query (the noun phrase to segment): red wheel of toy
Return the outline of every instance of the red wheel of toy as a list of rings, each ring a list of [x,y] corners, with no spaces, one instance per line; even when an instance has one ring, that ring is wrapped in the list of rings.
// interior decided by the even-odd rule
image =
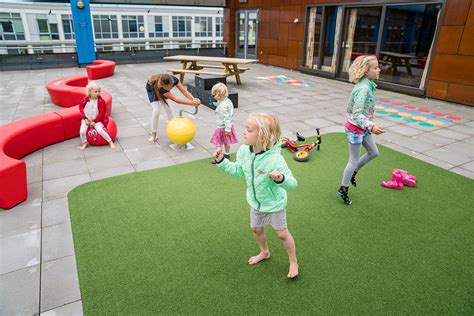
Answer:
[[[295,154],[293,158],[297,161],[300,162],[308,161],[310,157],[310,152],[306,151],[302,150],[304,151],[299,151],[296,153]]]
[[[108,143],[93,127],[89,127],[86,133],[87,142],[91,145],[96,146],[100,146],[107,145]],[[116,140],[115,139],[117,135],[117,126],[115,122],[112,118],[109,118],[109,121],[107,125],[104,129],[108,133],[112,140]]]

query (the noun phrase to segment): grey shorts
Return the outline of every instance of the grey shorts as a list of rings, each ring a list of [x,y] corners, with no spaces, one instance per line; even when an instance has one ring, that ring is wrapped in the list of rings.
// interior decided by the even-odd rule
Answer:
[[[283,230],[287,229],[286,216],[286,209],[276,212],[261,212],[251,207],[250,210],[250,226],[253,228],[263,227],[268,225],[272,226],[276,230]]]

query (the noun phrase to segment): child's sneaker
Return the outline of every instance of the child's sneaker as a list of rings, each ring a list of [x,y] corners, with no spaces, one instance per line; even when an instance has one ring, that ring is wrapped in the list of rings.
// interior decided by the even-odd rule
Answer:
[[[355,170],[350,180],[351,184],[355,187],[357,187],[357,185],[356,178],[355,178],[357,174],[357,170],[356,172]]]
[[[352,202],[348,196],[348,187],[342,186],[341,186],[339,190],[337,192],[341,197],[346,205],[351,205],[352,203]]]
[[[230,154],[224,154],[224,158],[230,160]]]

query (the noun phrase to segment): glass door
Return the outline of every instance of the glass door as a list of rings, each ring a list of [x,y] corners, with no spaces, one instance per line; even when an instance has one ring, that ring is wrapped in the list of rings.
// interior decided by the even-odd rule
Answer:
[[[440,4],[422,4],[418,5],[391,5],[387,6],[380,47],[379,56],[379,61],[382,71],[380,75],[380,80],[416,87],[419,87],[423,81],[422,79],[426,74],[426,65],[429,57],[437,23],[438,15],[440,8]]]
[[[348,70],[353,60],[359,56],[376,53],[382,8],[378,6],[372,7],[358,7],[346,8],[344,16],[342,47],[340,61],[341,65],[340,66],[339,76],[343,78],[348,78]]]
[[[236,25],[236,35],[235,56],[241,58],[256,59],[257,50],[258,34],[258,10],[240,10],[235,14],[237,14]]]

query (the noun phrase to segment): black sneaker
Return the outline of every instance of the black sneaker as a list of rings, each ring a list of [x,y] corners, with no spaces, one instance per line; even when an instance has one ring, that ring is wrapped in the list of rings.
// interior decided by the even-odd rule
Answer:
[[[357,173],[355,170],[350,180],[351,184],[355,187],[357,187],[356,177]]]
[[[224,154],[224,158],[230,160],[230,154]]]
[[[352,202],[348,196],[348,187],[341,186],[339,190],[337,192],[341,197],[346,205],[351,205],[352,203]]]

